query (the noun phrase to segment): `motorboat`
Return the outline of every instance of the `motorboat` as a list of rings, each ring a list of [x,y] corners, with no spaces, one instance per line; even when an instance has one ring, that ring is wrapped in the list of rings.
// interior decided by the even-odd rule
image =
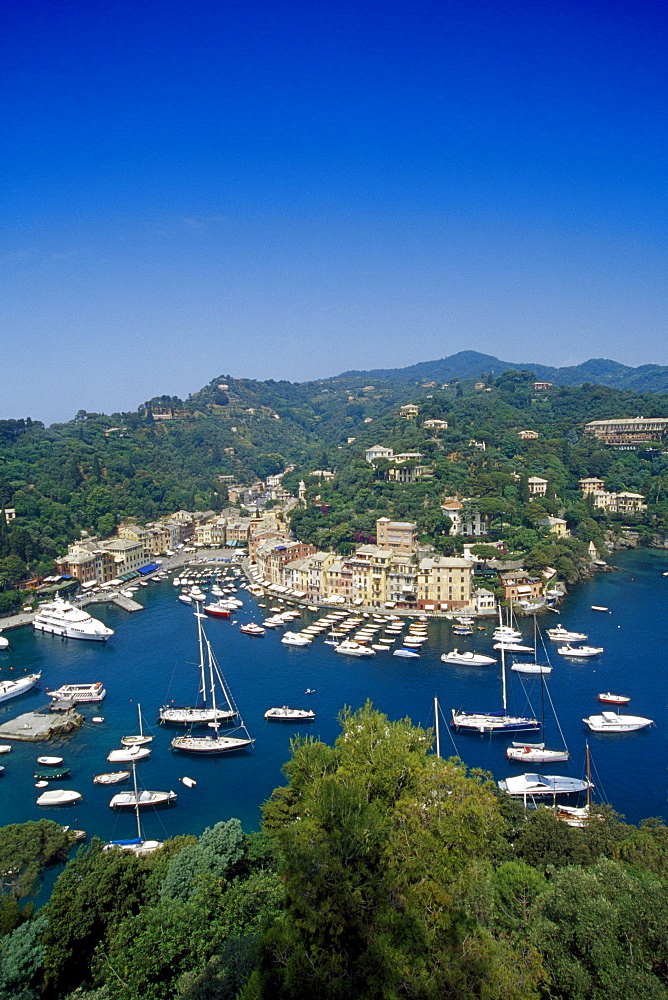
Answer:
[[[604,711],[599,715],[592,715],[582,720],[592,731],[600,733],[615,733],[636,731],[650,726],[654,724],[653,720],[645,717],[629,715],[623,715],[617,712],[609,711]]]
[[[589,658],[599,655],[604,652],[604,647],[582,646],[572,646],[568,644],[557,649],[557,653],[563,656],[574,658]]]
[[[440,658],[442,662],[449,664],[471,666],[490,666],[497,662],[496,658],[477,653],[466,651],[460,651],[456,648],[448,653],[443,653]]]
[[[231,614],[231,609],[227,601],[221,600],[210,604],[205,604],[203,609],[206,614],[213,617],[226,618],[230,618]]]
[[[9,647],[9,640],[5,637],[0,635],[0,649],[8,649]]]
[[[190,594],[185,592],[183,592],[178,595],[178,600],[183,603],[188,605],[192,605],[192,598]]]
[[[172,791],[160,791],[142,790],[138,794],[133,791],[125,791],[115,794],[111,799],[109,803],[110,808],[116,808],[155,807],[174,803],[177,797],[176,793]]]
[[[74,790],[54,789],[43,792],[37,799],[35,803],[39,806],[59,806],[70,805],[82,799],[82,794]]]
[[[6,745],[0,745],[0,754],[6,754],[11,752],[13,746],[9,745],[5,744]]]
[[[43,766],[51,767],[55,767],[59,766],[63,764],[64,758],[59,756],[41,756],[37,758],[37,763]]]
[[[78,684],[66,684],[52,691],[46,691],[48,697],[55,701],[63,701],[70,702],[74,704],[85,703],[97,703],[102,701],[106,695],[106,691],[101,681],[96,683]]]
[[[561,624],[546,631],[547,636],[554,641],[560,641],[568,643],[585,641],[588,637],[587,634],[574,631],[569,631]]]
[[[41,677],[41,672],[36,672],[14,680],[6,680],[0,681],[0,702],[8,701],[25,693],[37,684]]]
[[[593,786],[590,781],[566,776],[551,775],[547,776],[534,773],[527,773],[520,775],[512,776],[497,783],[500,790],[507,792],[511,796],[516,798],[555,797],[561,795],[578,794]]]
[[[264,714],[265,719],[273,721],[296,722],[302,722],[313,721],[315,718],[315,712],[311,710],[297,709],[286,706],[274,707],[267,710]]]
[[[248,623],[239,626],[239,630],[243,633],[256,636],[260,636],[265,634],[265,629],[253,622]]]
[[[344,655],[361,657],[366,656],[375,656],[375,651],[352,640],[344,639],[335,648],[335,652]]]
[[[310,645],[312,639],[307,636],[298,633],[286,632],[281,638],[281,643],[283,644],[302,647]]]
[[[151,754],[151,749],[147,747],[137,746],[131,746],[111,751],[107,756],[107,760],[112,763],[125,763],[136,762],[147,759]]]
[[[39,609],[33,621],[34,630],[50,633],[65,638],[72,638],[96,641],[107,641],[115,632],[86,612],[83,608],[77,607],[60,597],[56,597],[53,601],[43,604]]]
[[[397,657],[408,658],[419,658],[420,654],[416,651],[412,649],[406,648],[400,648],[393,651],[392,655]]]
[[[126,770],[116,771],[117,772],[104,773],[94,776],[93,781],[95,784],[106,785],[118,784],[126,780],[130,777],[131,772]]]
[[[570,758],[570,753],[567,749],[561,750],[553,750],[546,748],[545,743],[522,743],[514,742],[506,750],[506,759],[521,763],[550,763],[568,761]]]
[[[623,704],[628,704],[631,700],[630,696],[619,695],[608,692],[604,693],[599,693],[597,697],[599,702],[622,705]]]

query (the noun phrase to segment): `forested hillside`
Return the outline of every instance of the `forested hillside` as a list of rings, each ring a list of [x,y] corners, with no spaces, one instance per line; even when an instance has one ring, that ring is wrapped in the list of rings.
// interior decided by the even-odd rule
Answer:
[[[11,587],[28,572],[48,573],[54,560],[82,530],[110,535],[119,519],[131,517],[144,522],[179,509],[220,509],[227,501],[218,476],[231,475],[242,484],[296,466],[283,482],[295,492],[300,478],[306,478],[309,507],[296,513],[293,525],[299,537],[346,551],[371,533],[376,516],[383,514],[417,520],[424,539],[447,551],[449,526],[439,506],[444,494],[474,497],[498,534],[508,535],[513,548],[530,552],[542,539],[535,524],[545,513],[566,516],[577,537],[585,542],[600,536],[609,516],[593,512],[577,489],[578,478],[593,474],[605,479],[606,489],[638,491],[646,496],[651,507],[641,526],[646,533],[668,528],[668,462],[662,450],[622,451],[606,448],[582,433],[587,420],[618,416],[668,416],[668,396],[656,394],[639,395],[598,386],[557,387],[541,393],[532,390],[533,372],[506,372],[476,390],[472,382],[451,382],[446,389],[351,378],[305,384],[235,380],[222,375],[186,400],[157,396],[132,413],[97,414],[80,411],[72,421],[47,428],[32,420],[0,420],[0,505],[16,509],[16,520],[7,526],[0,517],[0,587]],[[382,461],[371,467],[364,459],[365,448],[378,443],[402,451],[420,451],[433,475],[414,483],[390,482]],[[549,480],[548,497],[527,505],[527,477],[542,476]],[[402,420],[398,408],[408,402],[419,404],[416,420]],[[309,475],[314,469],[334,470],[334,478],[326,483]],[[429,417],[448,422],[448,427],[434,430],[424,426]],[[538,440],[521,440],[518,430],[537,431]]]

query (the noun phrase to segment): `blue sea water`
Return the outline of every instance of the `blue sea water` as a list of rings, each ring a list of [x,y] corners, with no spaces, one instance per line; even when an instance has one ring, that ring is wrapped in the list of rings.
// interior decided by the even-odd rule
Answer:
[[[248,830],[259,827],[261,804],[284,779],[280,769],[289,756],[291,736],[300,731],[332,743],[339,730],[337,715],[345,704],[358,709],[367,699],[393,719],[407,717],[424,726],[434,726],[434,695],[448,719],[451,709],[490,710],[500,708],[500,668],[449,667],[440,662],[440,653],[456,647],[491,652],[493,621],[469,638],[453,635],[447,621],[432,622],[420,659],[400,659],[381,652],[371,659],[338,656],[320,637],[303,649],[280,644],[281,629],[256,638],[238,632],[239,622],[262,619],[265,612],[243,589],[244,606],[232,621],[206,619],[205,630],[256,745],[252,752],[206,759],[171,751],[170,738],[181,729],[156,725],[158,708],[165,702],[192,703],[197,691],[197,627],[191,608],[178,602],[171,583],[154,583],[136,593],[146,609],[131,615],[112,605],[98,606],[93,613],[116,631],[108,644],[66,641],[24,627],[7,633],[11,650],[0,653],[0,679],[41,669],[42,689],[0,706],[0,721],[46,704],[45,691],[63,683],[103,681],[108,693],[102,706],[81,706],[88,722],[77,733],[50,744],[14,743],[11,753],[0,758],[6,772],[0,783],[0,824],[49,817],[107,839],[134,836],[134,814],[115,814],[107,805],[112,794],[124,786],[102,787],[92,784],[92,775],[120,767],[106,763],[106,756],[123,735],[137,731],[137,702],[154,737],[151,758],[137,766],[142,787],[178,792],[176,806],[142,815],[145,836],[157,839],[180,833],[199,833],[214,822],[236,816]],[[554,670],[547,682],[571,755],[571,761],[543,768],[544,773],[583,775],[586,740],[590,742],[597,796],[634,822],[651,815],[667,820],[668,674],[665,667],[668,620],[668,553],[643,550],[616,554],[609,561],[620,569],[599,575],[567,596],[557,614],[542,615],[543,628],[558,623],[588,633],[590,643],[605,647],[601,657],[579,662],[558,657],[554,643],[547,643]],[[488,769],[496,779],[533,768],[506,762],[507,736],[455,733],[441,723],[442,755],[458,754],[468,765]],[[583,725],[582,718],[601,709],[596,693],[607,690],[632,696],[628,711],[655,719],[655,727],[635,733],[596,736]],[[84,799],[75,806],[48,810],[37,807],[33,773],[37,756],[47,753],[63,756],[72,776],[53,785],[82,791]],[[530,704],[540,714],[540,681],[508,673],[509,709],[526,714]],[[315,709],[316,722],[302,726],[265,722],[265,709],[282,704]],[[546,713],[547,745],[560,745],[554,719]],[[520,624],[527,640],[533,638],[533,621],[524,618]],[[198,783],[190,790],[178,780],[187,774]],[[610,614],[593,611],[591,605],[608,606]],[[100,725],[89,721],[98,713],[105,718]],[[304,623],[319,616],[303,611]]]

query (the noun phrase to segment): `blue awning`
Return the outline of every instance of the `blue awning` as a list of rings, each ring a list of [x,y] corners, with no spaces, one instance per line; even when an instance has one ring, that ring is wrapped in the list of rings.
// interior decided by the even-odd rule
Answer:
[[[148,564],[142,567],[137,568],[140,574],[147,574],[154,571],[160,568],[160,563],[154,563],[152,564]]]

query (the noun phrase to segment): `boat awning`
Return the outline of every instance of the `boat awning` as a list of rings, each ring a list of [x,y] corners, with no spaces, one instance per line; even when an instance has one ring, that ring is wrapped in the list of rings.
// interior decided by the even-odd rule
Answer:
[[[160,568],[160,564],[155,562],[138,568],[138,572],[141,574],[147,574],[155,571]]]

